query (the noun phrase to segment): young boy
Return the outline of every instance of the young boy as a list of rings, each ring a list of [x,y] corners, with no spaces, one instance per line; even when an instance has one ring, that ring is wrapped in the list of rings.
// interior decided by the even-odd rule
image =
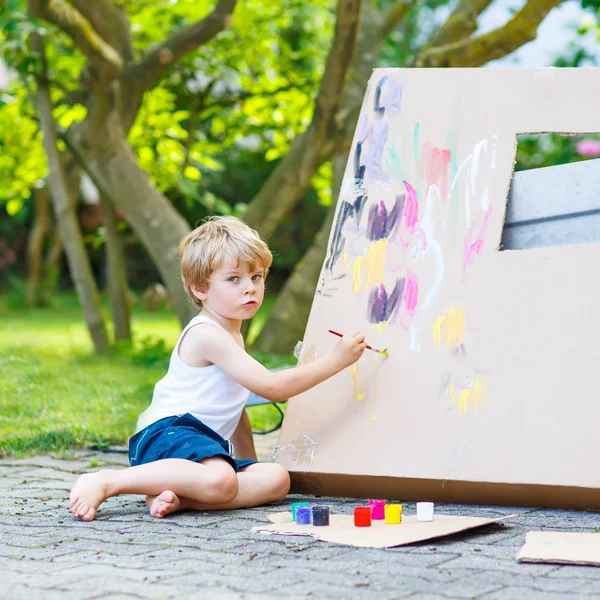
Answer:
[[[265,277],[272,262],[272,255],[258,233],[234,217],[216,217],[208,220],[188,235],[180,245],[182,281],[190,298],[202,310],[184,329],[172,353],[167,375],[156,384],[151,405],[139,416],[136,432],[129,441],[130,469],[106,470],[80,476],[70,495],[71,513],[85,521],[92,521],[100,504],[108,498],[120,494],[144,494],[152,516],[160,518],[179,510],[219,510],[251,507],[283,499],[289,491],[290,483],[288,472],[276,463],[257,463],[244,406],[250,390],[274,402],[282,401],[310,389],[357,361],[366,349],[364,336],[357,331],[344,335],[332,352],[310,363],[275,373],[271,372],[245,352],[241,329],[242,320],[252,318],[263,302]],[[232,444],[227,441],[232,436],[244,446],[246,459],[233,458]]]

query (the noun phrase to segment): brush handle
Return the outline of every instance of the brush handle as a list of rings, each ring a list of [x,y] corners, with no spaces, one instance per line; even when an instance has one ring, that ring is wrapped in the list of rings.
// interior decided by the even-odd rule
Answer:
[[[330,333],[339,337],[343,337],[343,334],[340,333],[333,330],[328,330],[329,332]],[[381,352],[379,350],[375,349],[368,345],[367,344],[366,348],[373,351],[377,352]]]

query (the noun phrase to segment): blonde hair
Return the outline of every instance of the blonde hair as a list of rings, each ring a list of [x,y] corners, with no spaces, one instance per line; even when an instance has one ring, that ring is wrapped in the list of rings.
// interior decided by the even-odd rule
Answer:
[[[181,262],[181,276],[186,291],[191,300],[201,308],[202,302],[193,294],[192,285],[200,292],[207,292],[210,276],[223,264],[229,260],[237,265],[246,263],[252,271],[265,271],[265,276],[272,262],[272,255],[266,243],[262,240],[257,232],[238,218],[229,216],[221,216],[208,218],[181,241],[179,248],[179,254]]]

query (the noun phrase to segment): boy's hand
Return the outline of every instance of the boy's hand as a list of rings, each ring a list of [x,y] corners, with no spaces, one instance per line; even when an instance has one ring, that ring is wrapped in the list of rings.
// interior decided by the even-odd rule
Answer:
[[[354,330],[343,335],[341,339],[334,349],[333,352],[342,369],[347,367],[353,364],[360,359],[366,348],[365,336],[358,330]]]

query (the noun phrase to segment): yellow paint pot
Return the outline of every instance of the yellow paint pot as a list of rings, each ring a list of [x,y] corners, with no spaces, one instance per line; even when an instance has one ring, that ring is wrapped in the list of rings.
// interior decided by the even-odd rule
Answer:
[[[386,504],[384,508],[385,514],[385,524],[400,524],[402,521],[402,504]]]

